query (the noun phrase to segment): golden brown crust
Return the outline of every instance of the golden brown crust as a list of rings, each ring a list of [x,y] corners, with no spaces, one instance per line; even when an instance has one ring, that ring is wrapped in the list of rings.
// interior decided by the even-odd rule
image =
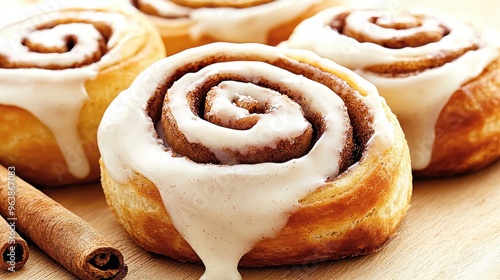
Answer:
[[[496,58],[479,76],[464,84],[454,93],[441,112],[435,127],[436,136],[430,164],[423,170],[415,171],[415,176],[445,176],[477,170],[486,166],[500,158],[500,115],[499,111],[500,97],[500,58]]]
[[[241,266],[264,266],[308,263],[366,254],[378,250],[395,232],[409,207],[412,190],[412,178],[408,147],[402,131],[397,120],[383,100],[381,114],[387,118],[394,144],[389,145],[380,141],[370,141],[374,133],[374,115],[362,97],[366,93],[352,85],[349,75],[335,76],[342,75],[313,62],[307,64],[305,58],[287,59],[279,58],[274,61],[265,61],[322,83],[335,90],[344,101],[353,129],[356,146],[349,150],[355,162],[347,160],[348,166],[340,166],[341,174],[334,178],[329,178],[324,185],[299,200],[300,206],[291,212],[286,225],[275,237],[261,240],[240,261]],[[111,177],[107,168],[101,160],[101,181],[108,204],[120,223],[135,241],[146,250],[165,255],[181,261],[200,262],[199,258],[191,247],[174,227],[156,186],[141,174],[134,173],[126,183],[119,183]],[[205,58],[201,61],[192,61],[172,75],[176,77],[186,72],[192,72],[209,64],[222,61],[243,60],[254,60],[252,54],[245,54],[238,57],[225,56]],[[170,77],[166,77],[165,88],[157,88],[157,93],[147,106],[146,110],[153,120],[159,119],[158,113],[162,100],[160,93],[165,91],[171,84]]]
[[[37,185],[54,186],[80,183],[99,180],[99,168],[98,164],[99,152],[97,147],[96,132],[101,117],[109,104],[117,94],[128,87],[136,76],[150,64],[164,56],[164,49],[158,34],[153,26],[141,15],[137,13],[125,13],[130,17],[139,22],[148,30],[143,37],[134,39],[127,47],[127,53],[124,52],[120,60],[100,70],[96,78],[85,83],[85,88],[89,97],[80,112],[80,121],[78,128],[85,155],[91,166],[90,174],[84,178],[76,178],[68,170],[68,166],[52,133],[44,124],[29,112],[14,106],[0,105],[0,156],[0,162],[5,165],[15,165],[19,175],[29,182]],[[72,149],[72,147],[64,147],[64,149]]]
[[[167,51],[167,55],[172,55],[186,49],[211,43],[221,41],[208,35],[201,36],[200,38],[193,38],[190,34],[189,30],[193,24],[187,17],[177,21],[166,22],[158,16],[154,16],[155,13],[154,8],[148,7],[146,4],[145,9],[138,7],[148,14],[153,14],[150,18],[156,25],[161,35]],[[290,21],[273,28],[268,35],[266,44],[274,46],[286,40],[290,35],[295,27],[303,20],[313,15],[326,7],[331,7],[339,4],[340,0],[322,0],[305,11],[298,17]]]

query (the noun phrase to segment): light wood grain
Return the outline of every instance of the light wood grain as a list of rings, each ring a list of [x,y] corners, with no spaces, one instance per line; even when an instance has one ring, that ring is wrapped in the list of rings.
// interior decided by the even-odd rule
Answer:
[[[500,161],[492,166],[474,174],[455,178],[415,182],[411,208],[399,230],[399,234],[390,240],[380,252],[362,257],[311,265],[273,268],[244,268],[240,270],[244,279],[274,280],[279,279],[492,279],[500,279]],[[100,185],[89,185],[49,190],[44,190],[48,195],[87,221],[103,234],[122,251],[129,268],[129,273],[126,279],[198,279],[203,272],[203,266],[196,264],[186,264],[146,252],[136,245],[120,227],[107,207]],[[13,273],[1,272],[0,279],[74,279],[74,277],[33,245],[31,243],[32,253],[28,262],[23,269]]]

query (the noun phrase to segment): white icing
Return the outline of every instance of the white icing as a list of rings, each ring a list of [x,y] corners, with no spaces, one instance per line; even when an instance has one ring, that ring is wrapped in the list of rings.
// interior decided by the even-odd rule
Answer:
[[[205,116],[212,116],[216,117],[226,126],[231,126],[231,122],[233,121],[251,118],[254,120],[258,119],[260,123],[260,128],[256,128],[253,132],[248,134],[254,134],[256,130],[260,130],[265,129],[266,134],[250,141],[258,146],[269,146],[275,149],[275,144],[281,138],[293,138],[302,134],[311,126],[304,117],[301,109],[299,105],[290,99],[287,95],[283,95],[279,92],[250,83],[246,83],[234,81],[222,81],[219,86],[213,88],[209,93],[213,95],[213,101],[210,102],[210,110],[205,109]],[[265,115],[254,113],[250,113],[247,109],[236,106],[235,101],[245,100],[248,102],[256,102],[259,104],[265,104],[263,107],[269,108]],[[240,150],[245,150],[245,146],[232,141],[239,147],[233,147]],[[279,137],[265,138],[269,136],[277,136]]]
[[[286,98],[278,92],[249,83],[245,83],[233,81],[222,81],[218,87],[213,87],[209,93],[213,99],[209,103],[211,107],[209,110],[205,107],[205,116],[210,117],[218,117],[223,125],[227,126],[231,125],[231,120],[241,120],[250,117],[260,118],[258,113],[252,113],[247,109],[237,106],[235,102],[239,101],[256,102],[260,104],[265,102],[270,103],[272,102],[278,104]],[[290,102],[285,102],[287,105],[297,107],[295,103],[288,101]]]
[[[243,9],[219,8],[215,11],[212,9],[207,8],[195,10],[192,14],[195,24],[191,30],[191,34],[194,38],[198,38],[204,35],[208,35],[219,40],[235,42],[252,42],[265,43],[268,35],[272,29],[297,17],[314,4],[318,2],[317,0],[276,0],[269,3]]]
[[[266,77],[299,89],[306,89],[304,95],[311,107],[325,114],[326,130],[306,155],[283,163],[271,163],[224,165],[199,164],[184,157],[173,157],[171,152],[165,149],[157,135],[154,124],[145,111],[147,103],[161,81],[189,62],[198,61],[206,57],[221,55],[255,54],[264,59],[283,57],[303,57],[312,63],[318,63],[348,77],[368,94],[363,99],[373,111],[376,132],[370,142],[385,143],[387,148],[392,145],[392,127],[386,117],[375,88],[364,80],[346,69],[306,51],[281,49],[255,44],[243,44],[215,43],[200,48],[190,49],[155,63],[140,75],[128,90],[121,93],[106,110],[98,131],[98,141],[103,161],[111,177],[117,182],[126,183],[135,172],[143,175],[157,186],[174,226],[193,248],[205,264],[206,271],[201,279],[241,279],[237,267],[240,258],[263,238],[272,237],[283,228],[287,221],[289,213],[301,205],[297,201],[308,193],[325,184],[326,179],[336,176],[339,171],[338,160],[346,129],[342,103],[335,93],[312,81],[271,65],[254,62],[240,61],[236,63],[215,63],[208,67],[212,71],[242,71],[247,68],[255,78]],[[196,141],[207,141],[212,145],[231,145],[234,141],[232,133],[222,137],[218,133],[226,133],[224,128],[218,128],[190,113],[183,101],[176,102],[175,109],[185,134],[203,130],[203,137],[195,136]],[[194,76],[203,74],[204,68]],[[308,87],[316,89],[309,92]]]
[[[289,107],[280,106],[275,110],[267,114],[261,114],[259,120],[252,128],[245,130],[236,130],[206,122],[191,111],[185,95],[186,89],[193,88],[200,84],[204,84],[209,77],[220,74],[246,75],[253,77],[255,83],[264,78],[273,81],[279,81],[286,85],[293,93],[301,92],[304,99],[322,115],[331,116],[333,121],[342,123],[343,115],[332,116],[331,110],[342,106],[344,102],[336,95],[331,93],[330,89],[323,85],[310,80],[302,76],[296,75],[275,66],[270,72],[269,65],[263,62],[246,62],[236,61],[215,64],[207,67],[196,73],[187,74],[176,82],[168,92],[169,102],[167,106],[171,108],[173,116],[177,121],[178,129],[183,132],[189,142],[201,144],[212,149],[218,155],[228,160],[230,155],[226,155],[225,148],[233,151],[244,150],[248,147],[254,146],[263,147],[274,147],[279,140],[285,138],[294,138],[300,136],[310,124],[305,119],[297,104],[294,110],[288,110]],[[251,96],[258,98],[260,90]],[[245,85],[255,90],[255,86]],[[276,94],[278,98],[282,99],[281,94]],[[206,137],[212,134],[218,137]],[[239,89],[243,88],[240,84]]]
[[[7,48],[2,51],[2,54],[8,57],[15,57],[17,62],[22,63],[26,63],[43,67],[51,65],[57,62],[57,65],[64,67],[70,67],[76,63],[83,61],[99,51],[99,40],[104,40],[101,34],[91,24],[75,23],[58,25],[51,29],[36,30],[28,34],[18,33],[17,38],[13,37],[14,42],[22,42],[24,39],[38,45],[42,45],[48,48],[53,47],[62,48],[66,46],[66,36],[75,36],[77,43],[72,49],[62,53],[57,52],[51,53],[41,53],[32,51],[27,47],[22,44],[11,44],[12,48]]]
[[[137,5],[148,5],[154,7],[160,16],[165,17],[173,17],[171,18],[180,17],[188,17],[192,10],[191,8],[181,6],[174,3],[170,1],[146,0],[139,0]]]
[[[189,15],[193,22],[190,30],[190,34],[193,38],[197,39],[205,35],[210,36],[220,41],[239,42],[252,42],[265,43],[269,32],[274,28],[291,20],[297,17],[310,7],[319,2],[319,0],[277,0],[267,3],[255,6],[244,8],[230,8],[226,7],[206,8],[187,8],[168,1],[140,0],[144,3],[152,5],[161,15],[170,16],[178,15],[183,16]],[[164,22],[175,21],[175,19],[164,19]]]
[[[337,14],[351,10],[347,7],[325,9],[315,16],[304,21],[296,28],[287,43],[282,45],[287,47],[307,49],[332,60],[353,70],[375,85],[399,119],[409,144],[413,170],[423,170],[430,162],[435,136],[434,128],[441,111],[453,93],[464,83],[481,73],[483,69],[499,55],[499,46],[496,34],[488,30],[478,34],[472,27],[436,11],[425,9],[408,9],[407,14],[428,16],[422,27],[405,30],[385,29],[377,26],[363,19],[369,18],[370,11],[361,10],[352,12],[356,20],[347,19],[346,23],[353,25],[355,29],[378,39],[396,37],[425,29],[430,30],[436,27],[436,20],[452,31],[439,41],[418,47],[407,47],[399,49],[392,49],[371,43],[361,43],[349,37],[332,30],[328,25]],[[397,78],[385,78],[363,69],[372,65],[393,63],[399,61],[410,61],[415,58],[438,54],[443,50],[455,50],[464,48],[478,42],[481,47],[475,51],[470,51],[461,57],[441,67],[431,69],[415,75]],[[389,10],[373,12],[373,16],[380,16],[389,21],[392,15]]]
[[[90,166],[83,149],[83,144],[77,129],[81,109],[88,98],[84,83],[96,77],[99,70],[112,65],[122,57],[126,43],[144,30],[120,14],[89,11],[74,12],[70,11],[64,12],[44,13],[10,26],[0,31],[0,54],[12,61],[38,66],[56,65],[60,67],[66,67],[75,62],[82,60],[93,52],[97,47],[96,39],[100,36],[98,31],[90,24],[76,23],[62,24],[46,30],[36,31],[36,26],[41,24],[66,18],[81,19],[82,21],[101,22],[108,25],[112,30],[113,34],[107,44],[108,53],[103,56],[100,61],[84,67],[71,69],[57,70],[49,70],[34,68],[0,69],[0,103],[14,106],[27,110],[40,120],[52,132],[72,175],[78,178],[85,178],[90,173]],[[22,44],[23,38],[28,38],[34,42],[48,47],[65,45],[63,38],[68,35],[77,37],[77,43],[68,53],[39,53],[31,52]]]

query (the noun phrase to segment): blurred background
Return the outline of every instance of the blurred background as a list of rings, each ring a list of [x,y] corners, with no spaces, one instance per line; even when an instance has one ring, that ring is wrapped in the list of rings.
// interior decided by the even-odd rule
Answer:
[[[455,1],[451,0],[341,0],[348,5],[354,5],[360,7],[380,7],[395,10],[403,9],[412,6],[424,6],[433,7],[447,12],[468,22],[473,22],[478,25],[488,25],[500,32],[500,1],[496,0]],[[68,0],[0,0],[0,26],[13,21],[17,18],[26,13],[48,11],[56,7],[79,2]],[[118,2],[125,3],[129,0],[100,0],[100,2]],[[93,0],[78,0],[84,2],[88,2]]]

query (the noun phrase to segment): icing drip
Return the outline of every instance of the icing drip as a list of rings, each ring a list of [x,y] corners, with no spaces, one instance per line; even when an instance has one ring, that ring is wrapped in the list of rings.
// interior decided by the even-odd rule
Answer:
[[[396,16],[385,10],[352,10],[346,7],[326,9],[301,23],[295,30],[288,41],[284,46],[311,50],[320,55],[330,59],[353,70],[375,85],[398,118],[405,133],[410,149],[413,170],[423,170],[430,162],[435,136],[434,128],[440,113],[453,93],[464,83],[480,74],[486,66],[499,56],[499,45],[496,35],[490,30],[478,32],[471,27],[441,13],[426,9],[412,9],[400,16]],[[438,61],[430,68],[394,75],[374,71],[378,66],[413,64],[425,59]],[[438,34],[438,40],[426,38],[414,46],[391,48],[371,42],[390,39],[399,40],[405,37],[418,36],[422,38],[430,34]],[[344,29],[350,29],[369,38],[368,42],[361,42],[352,37],[344,35],[341,31],[332,29],[332,20],[335,26],[342,22]],[[438,62],[439,60],[448,55],[453,55],[453,60]]]
[[[16,106],[33,114],[52,132],[72,175],[77,178],[84,178],[89,174],[90,168],[77,127],[79,122],[81,108],[89,98],[85,88],[85,82],[96,77],[100,69],[110,66],[122,57],[124,45],[142,30],[139,26],[129,22],[125,16],[120,14],[92,11],[62,12],[44,13],[10,26],[0,31],[0,98],[0,104]],[[102,34],[92,22],[106,25],[110,30],[110,34]],[[54,25],[50,28],[39,28],[45,24]],[[73,21],[63,24],[57,24],[68,19]]]
[[[46,71],[41,72],[36,69],[11,69],[7,71],[0,69],[0,82],[2,89],[0,93],[0,100],[1,104],[16,106],[30,112],[49,128],[54,136],[71,173],[78,178],[83,178],[89,174],[90,166],[86,158],[80,139],[77,128],[79,121],[79,111],[88,97],[83,85],[86,80],[96,76],[95,70],[86,68],[71,69],[71,71],[51,73]]]
[[[254,42],[265,43],[270,30],[295,18],[320,0],[277,0],[267,3],[255,6],[244,8],[216,7],[192,8],[182,6],[169,1],[139,0],[138,7],[145,5],[153,8],[157,16],[165,17],[165,20],[171,20],[182,19],[188,17],[194,21],[190,31],[191,36],[196,39],[206,35],[213,37],[220,41],[243,42]]]
[[[306,57],[308,62],[320,61],[318,57],[309,52],[279,49],[262,45],[217,43],[185,51],[155,63],[139,76],[130,88],[119,95],[107,109],[98,131],[98,140],[103,162],[115,182],[126,183],[135,172],[141,174],[156,185],[174,226],[192,247],[204,263],[206,270],[201,279],[241,279],[237,269],[240,258],[261,240],[275,235],[286,225],[289,213],[300,206],[298,200],[324,184],[328,178],[333,178],[338,174],[340,154],[346,138],[346,113],[343,101],[332,90],[317,82],[264,62],[278,58]],[[230,80],[220,82],[215,87],[226,88],[218,94],[232,97],[244,94],[258,101],[270,92],[257,86],[259,80],[265,78],[294,89],[301,94],[301,108],[320,113],[325,128],[309,151],[304,155],[281,163],[267,162],[252,164],[201,164],[181,155],[175,155],[171,148],[165,147],[154,122],[147,113],[147,104],[161,83],[158,79],[168,79],[187,64],[203,61],[210,57],[236,57],[234,61],[213,63],[176,80],[167,92],[166,97],[178,122],[179,128],[189,139],[216,149],[239,144],[242,140],[244,145],[252,144],[273,145],[258,135],[269,130],[267,125],[255,124],[251,129],[237,130],[215,125],[194,114],[186,102],[186,96],[197,83],[202,83],[207,72],[225,76],[229,73],[246,74],[254,83],[248,84]],[[370,141],[384,142],[390,147],[392,127],[388,123],[375,88],[357,76],[350,74],[343,68],[326,60],[321,60],[331,71],[345,75],[366,92],[363,99],[373,110],[374,128],[378,130]],[[230,105],[230,115],[247,116],[246,110],[227,104],[227,98],[222,98],[226,104],[218,105],[214,110],[225,112]],[[299,116],[297,122],[288,120],[286,126],[292,135],[304,125]],[[280,129],[270,131],[272,137],[286,137]],[[252,54],[259,59],[248,61],[237,59]],[[295,112],[286,112],[286,118],[290,113],[294,119]],[[260,115],[261,118],[281,117]],[[273,99],[275,93],[270,93],[268,98]]]

